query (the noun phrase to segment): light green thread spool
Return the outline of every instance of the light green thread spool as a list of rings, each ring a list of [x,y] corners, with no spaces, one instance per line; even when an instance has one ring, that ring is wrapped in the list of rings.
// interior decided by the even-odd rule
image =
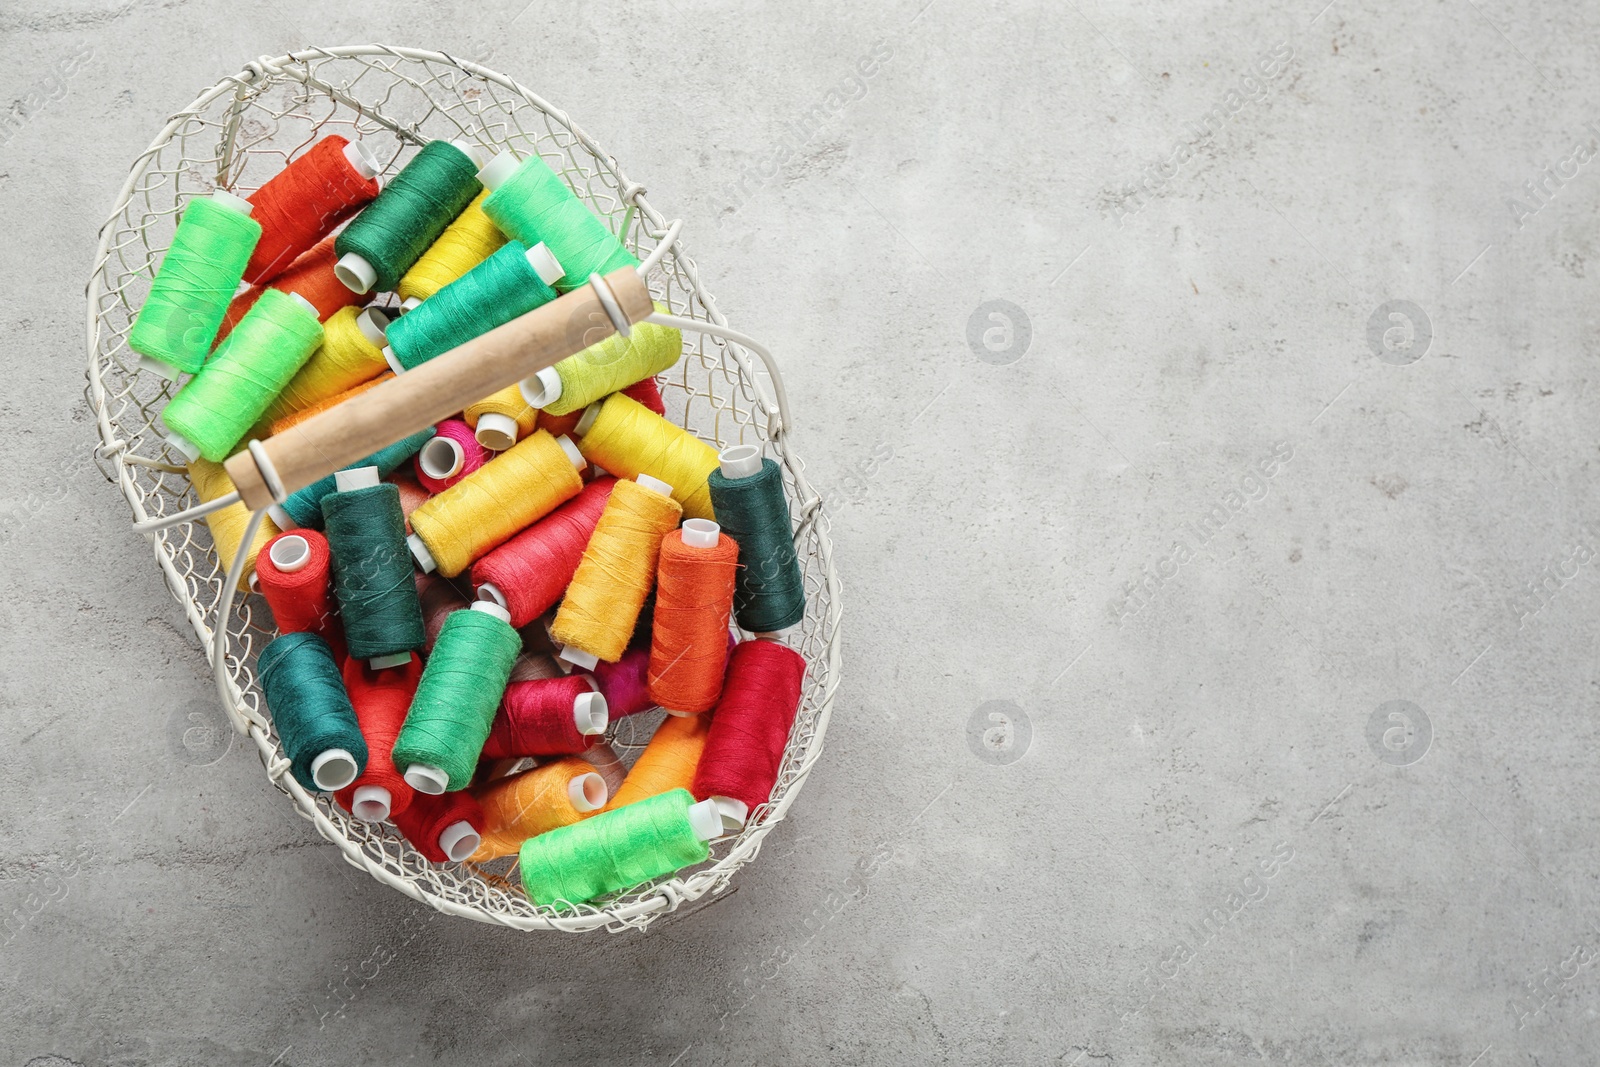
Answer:
[[[482,203],[483,212],[508,236],[529,246],[543,241],[565,268],[565,275],[554,287],[563,293],[585,284],[593,273],[603,274],[627,266],[637,267],[640,263],[537,154],[519,163],[510,151],[500,153],[477,176],[491,194]]]
[[[203,365],[263,229],[250,215],[250,202],[220,189],[209,198],[189,202],[127,340],[130,348],[145,358],[143,367],[171,379],[179,373],[196,373]]]
[[[388,326],[386,357],[397,372],[415,367],[556,298],[552,284],[562,276],[562,268],[544,245],[524,246],[521,242],[510,241],[454,282],[449,284]]]
[[[677,362],[682,350],[682,338],[679,330],[649,322],[634,324],[631,339],[615,333],[523,381],[520,388],[528,403],[553,415],[566,415],[608,395],[667,370]],[[668,309],[657,303],[657,311],[668,314]]]
[[[173,397],[160,416],[170,432],[167,440],[192,460],[198,455],[217,463],[226,459],[266,409],[321,344],[324,332],[314,307],[299,295],[268,288],[220,346],[208,364]]]

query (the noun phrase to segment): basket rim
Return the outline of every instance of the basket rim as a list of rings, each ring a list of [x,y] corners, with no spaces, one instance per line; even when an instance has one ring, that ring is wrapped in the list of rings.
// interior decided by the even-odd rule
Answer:
[[[801,500],[797,538],[811,526],[828,596],[824,621],[829,627],[824,684],[818,694],[812,733],[791,784],[758,825],[744,832],[730,851],[709,868],[659,882],[645,894],[621,905],[580,906],[568,915],[512,915],[448,899],[376,862],[360,845],[341,832],[287,770],[289,766],[278,745],[257,722],[245,720],[241,692],[233,673],[227,673],[230,720],[254,741],[269,778],[351,865],[365,870],[377,880],[443,913],[515,929],[578,932],[638,928],[692,900],[724,892],[739,869],[756,857],[767,834],[783,820],[822,752],[841,669],[841,584],[833,564],[832,547],[818,496],[787,443],[791,422],[777,362],[758,352],[778,399],[769,398],[743,347],[730,339],[721,350],[732,357],[768,420],[768,441],[793,479]],[[137,183],[180,126],[226,94],[284,78],[313,86],[409,140],[416,135],[309,74],[309,61],[385,55],[408,61],[448,64],[518,95],[565,128],[616,181],[622,197],[654,226],[656,240],[667,232],[669,221],[646,199],[644,186],[627,178],[617,161],[560,110],[514,79],[475,62],[440,51],[376,44],[307,48],[246,63],[237,74],[225,76],[171,116],[146,149],[137,156],[98,233],[98,245],[86,288],[87,398],[95,416],[100,442],[94,458],[112,460],[118,485],[138,522],[147,517],[124,442],[107,412],[103,362],[98,355],[101,323],[97,308],[115,224],[131,200]],[[189,595],[167,536],[152,537],[154,554],[169,590],[182,605],[212,667],[213,631],[196,597]],[[711,322],[724,327],[728,324],[679,241],[671,251]]]

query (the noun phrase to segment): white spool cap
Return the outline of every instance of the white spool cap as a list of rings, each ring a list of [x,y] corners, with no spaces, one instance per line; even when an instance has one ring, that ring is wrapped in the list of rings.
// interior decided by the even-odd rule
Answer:
[[[507,450],[516,443],[519,427],[515,419],[502,413],[485,413],[479,416],[474,432],[477,440],[484,448],[497,452]]]
[[[336,492],[344,492],[364,488],[376,487],[380,482],[378,467],[369,465],[341,470],[335,473]]]
[[[712,548],[718,544],[720,536],[720,528],[718,524],[710,520],[696,518],[685,521],[681,528],[682,540],[686,546],[696,548]]]
[[[343,155],[357,173],[364,178],[370,179],[375,178],[381,169],[381,165],[376,154],[359,140],[351,140],[344,146]]]
[[[754,476],[760,473],[763,467],[760,448],[752,445],[737,445],[724,449],[719,455],[720,471],[726,479],[740,479]]]
[[[147,355],[141,355],[139,361],[139,370],[143,373],[148,373],[167,381],[176,381],[184,372],[160,360]]]
[[[562,647],[557,653],[558,660],[563,660],[577,667],[592,671],[598,662],[598,658],[592,654],[570,645]]]
[[[458,474],[464,465],[464,453],[459,443],[451,438],[436,435],[428,440],[418,454],[418,465],[422,472],[435,479],[444,479]]]
[[[312,302],[299,293],[290,291],[287,295],[295,301],[307,312],[320,321],[320,311]]]
[[[372,290],[377,280],[376,270],[372,264],[358,253],[350,252],[342,256],[335,264],[334,271],[341,283],[354,292],[363,294]]]
[[[437,565],[429,550],[418,535],[414,533],[407,536],[407,544],[418,567],[425,573],[433,573],[436,569]]]
[[[268,506],[268,516],[281,531],[288,531],[299,527],[299,525],[287,511],[280,504],[274,503]]]
[[[506,608],[492,601],[478,600],[471,605],[470,610],[478,611],[492,616],[509,625],[510,621],[510,615]]]
[[[723,835],[723,820],[713,800],[707,800],[691,805],[687,813],[690,827],[698,838],[709,842]]]
[[[571,438],[564,434],[557,437],[556,440],[576,470],[582,472],[587,465],[587,461]]]
[[[200,448],[176,431],[166,430],[166,441],[191,463],[199,459],[201,455]]]
[[[574,809],[580,813],[587,813],[599,810],[609,799],[609,791],[603,778],[597,772],[587,772],[570,779],[568,786],[568,797]]]
[[[418,297],[410,297],[402,301],[399,309],[401,314],[407,313],[423,303],[423,299]]]
[[[508,608],[509,604],[503,592],[493,582],[485,582],[477,588],[477,595],[480,600],[492,602],[503,608]]]
[[[311,763],[311,773],[313,780],[319,789],[330,792],[344,788],[354,781],[359,772],[356,760],[347,750],[340,748],[333,748],[320,753]]]
[[[721,818],[724,833],[733,833],[742,829],[748,816],[748,807],[745,803],[734,798],[719,795],[708,798],[716,807]]]
[[[278,538],[272,545],[268,553],[271,562],[282,574],[294,573],[304,568],[310,562],[311,554],[308,541],[301,535],[291,535]]]
[[[590,430],[598,417],[602,406],[601,402],[596,402],[587,407],[573,431],[581,437]]]
[[[352,800],[352,814],[366,822],[381,822],[388,818],[392,804],[392,798],[389,790],[383,786],[365,785],[356,788]]]
[[[515,154],[508,149],[496,155],[478,171],[477,178],[483,186],[492,192],[496,190],[515,173],[521,162]]]
[[[574,721],[580,733],[586,736],[603,734],[609,723],[609,714],[608,703],[603,695],[598,692],[582,693],[574,699]]]
[[[247,199],[223,189],[216,189],[211,196],[211,200],[218,205],[246,216],[250,216],[253,212],[253,204]]]
[[[399,360],[393,351],[392,346],[384,345],[382,352],[383,356],[390,369],[397,375],[405,373],[406,368]]]
[[[481,843],[481,837],[468,821],[461,820],[445,828],[439,835],[438,844],[449,860],[456,862],[464,861],[477,851]]]
[[[367,661],[372,669],[377,670],[388,669],[409,663],[412,657],[410,651],[405,651],[371,658]]]
[[[554,366],[541,369],[533,376],[520,380],[519,387],[524,399],[531,407],[542,408],[558,400],[562,394],[563,390],[559,373]]]
[[[470,160],[475,168],[481,169],[484,165],[484,149],[474,143],[461,139],[451,140],[450,144],[458,150]]]
[[[367,340],[376,347],[384,348],[386,339],[386,328],[390,321],[381,309],[373,308],[365,308],[356,318],[356,322],[360,331]]]
[[[448,787],[448,775],[440,768],[418,763],[410,765],[404,773],[404,779],[416,790],[427,795],[442,795]]]
[[[559,261],[544,243],[540,242],[527,249],[525,258],[545,284],[552,286],[566,275]]]
[[[648,489],[665,496],[671,496],[674,488],[669,484],[648,474],[640,473],[635,479],[636,483],[642,487]]]

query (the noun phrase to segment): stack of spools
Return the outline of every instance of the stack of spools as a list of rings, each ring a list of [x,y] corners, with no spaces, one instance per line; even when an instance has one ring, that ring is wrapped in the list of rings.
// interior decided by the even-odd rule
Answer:
[[[430,862],[488,862],[514,856],[525,893],[540,905],[570,906],[633,888],[707,859],[711,841],[742,826],[771,795],[800,701],[806,663],[783,639],[805,614],[805,598],[779,466],[751,445],[717,450],[668,419],[654,379],[682,355],[678,331],[642,322],[282,500],[252,545],[240,544],[248,513],[238,504],[207,516],[224,567],[243,551],[250,587],[265,597],[280,632],[260,653],[256,669],[272,721],[299,785],[330,794],[358,820],[392,823]],[[209,501],[233,490],[221,463],[253,440],[280,433],[393,375],[400,375],[585,283],[592,274],[639,263],[538,156],[483,159],[473,144],[431,141],[381,186],[376,158],[359,144],[334,135],[318,142],[245,200],[224,191],[189,202],[128,340],[147,368],[182,383],[161,414],[170,447],[185,457],[197,496]],[[612,722],[659,708],[667,713],[630,767],[606,741]]]

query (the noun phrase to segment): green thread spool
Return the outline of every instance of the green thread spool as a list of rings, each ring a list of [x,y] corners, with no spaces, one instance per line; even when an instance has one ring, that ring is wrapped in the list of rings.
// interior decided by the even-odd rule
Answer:
[[[253,207],[247,200],[219,189],[208,199],[197,199],[188,203],[127,340],[130,348],[142,356],[141,367],[169,379],[181,373],[196,373],[203,365],[263,229],[250,215]]]
[[[280,530],[289,530],[298,527],[321,529],[323,525],[322,500],[337,491],[337,474],[328,476],[291,494],[280,504],[269,505],[269,515]],[[360,461],[349,465],[346,470],[369,466],[376,467],[380,478],[387,477],[418,453],[437,432],[434,427],[426,427],[421,431],[384,448]]]
[[[356,293],[395,290],[400,278],[425,252],[482,188],[475,175],[478,164],[473,147],[465,142],[435,141],[429,142],[337,236],[334,249],[339,258],[334,269],[340,281]]]
[[[601,895],[637,886],[709,858],[709,842],[721,834],[721,820],[711,799],[697,804],[689,791],[680,787],[545,833],[524,841],[518,858],[522,884],[527,895],[538,904],[583,903]]]
[[[169,431],[167,440],[191,461],[200,456],[215,463],[226,460],[275,398],[321,344],[324,332],[314,307],[299,295],[268,288],[219,346],[210,361],[167,403],[160,416]]]
[[[432,795],[465,788],[471,781],[521,647],[521,638],[511,626],[509,613],[498,605],[482,601],[448,615],[428,659],[401,733],[392,750],[394,764],[417,791]]]
[[[743,445],[726,448],[719,456],[720,468],[712,471],[707,480],[717,521],[740,547],[735,592],[735,615],[741,628],[754,633],[772,633],[796,625],[804,617],[806,603],[803,579],[794,545],[790,517],[779,465],[770,458],[762,458],[756,446]]]
[[[616,333],[521,382],[520,388],[529,405],[555,415],[566,415],[608,395],[667,370],[677,362],[682,350],[682,336],[678,329],[648,322],[634,324],[631,338]],[[667,314],[668,309],[656,303],[657,310]]]
[[[552,300],[558,295],[552,284],[562,277],[562,266],[542,243],[529,247],[511,240],[460,278],[446,286],[395,321],[387,328],[385,356],[396,373],[411,369]]]
[[[256,668],[269,711],[295,778],[305,789],[329,792],[344,788],[365,771],[369,753],[332,650],[323,638],[309,631],[281,635],[270,642],[259,655]]]
[[[566,275],[555,286],[563,294],[586,283],[593,273],[606,273],[627,266],[638,267],[639,262],[537,154],[520,161],[508,150],[497,155],[477,176],[491,194],[482,203],[483,212],[507,235],[529,246],[542,241],[563,265]]]
[[[375,670],[407,663],[413,650],[422,650],[425,638],[424,622],[405,538],[405,522],[396,485],[379,482],[377,469],[370,466],[336,472],[337,490],[321,499],[326,535],[331,551],[335,595],[339,603],[349,656],[367,660]]]

